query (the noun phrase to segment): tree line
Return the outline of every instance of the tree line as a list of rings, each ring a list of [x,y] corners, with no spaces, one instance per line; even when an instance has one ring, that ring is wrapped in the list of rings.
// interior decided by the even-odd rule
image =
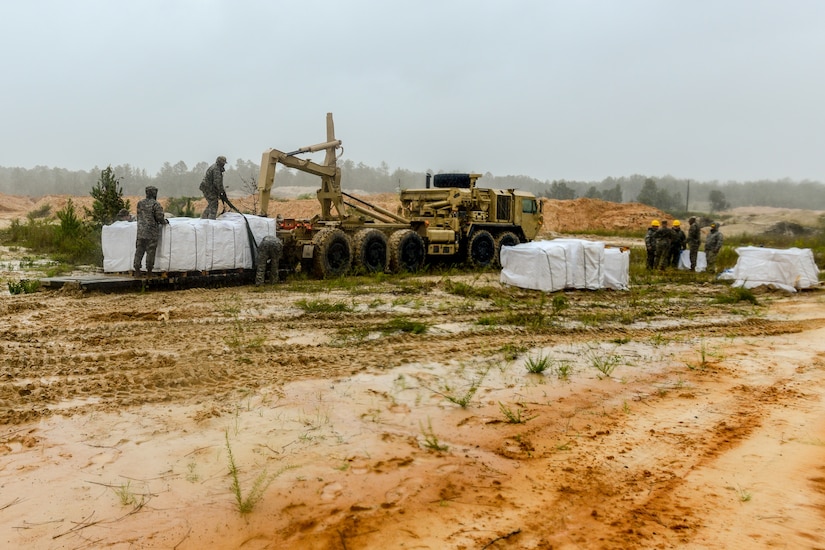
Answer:
[[[636,174],[630,176],[608,177],[601,181],[544,180],[522,175],[497,176],[487,172],[479,182],[480,186],[505,189],[514,188],[532,192],[536,195],[556,199],[594,198],[614,202],[640,202],[668,211],[719,211],[738,206],[766,206],[825,210],[825,185],[814,181],[764,180],[741,182],[697,181],[668,175],[660,177]],[[190,168],[184,161],[173,164],[166,162],[154,176],[129,164],[74,171],[43,166],[32,168],[0,167],[0,193],[15,195],[40,196],[52,194],[87,196],[106,169],[110,169],[126,195],[142,195],[146,186],[155,185],[166,197],[200,197],[199,185],[209,164],[201,161]],[[398,168],[392,171],[386,163],[373,167],[347,159],[341,162],[343,189],[348,192],[379,193],[425,187],[426,173]],[[253,161],[237,159],[233,165],[227,165],[224,181],[229,194],[254,194],[260,166]],[[280,187],[306,187],[310,193],[319,186],[319,179],[312,175],[278,166],[272,193]]]

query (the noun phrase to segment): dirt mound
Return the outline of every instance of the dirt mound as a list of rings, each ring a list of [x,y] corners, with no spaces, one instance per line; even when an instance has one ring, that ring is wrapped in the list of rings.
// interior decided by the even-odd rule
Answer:
[[[670,217],[660,210],[650,206],[638,203],[616,203],[586,198],[581,198],[572,200],[558,200],[542,199],[544,218],[543,232],[583,232],[597,230],[642,230],[648,227],[652,219],[666,219],[670,221]]]
[[[766,230],[764,234],[782,236],[802,236],[811,234],[814,230],[804,227],[798,223],[782,221],[775,224]]]
[[[582,198],[571,200],[554,200],[543,198],[544,223],[541,234],[644,230],[653,219],[673,221],[670,216],[653,207],[638,203],[614,203],[596,199]],[[779,231],[800,234],[798,228],[817,228],[823,211],[786,209],[765,207],[741,207],[719,214],[726,235],[743,233],[758,234]],[[49,206],[51,215],[65,208],[70,198],[79,216],[92,207],[94,199],[90,196],[48,195],[36,198],[10,195],[0,195],[0,227],[6,226],[14,219],[25,219],[27,214]],[[311,192],[312,198],[280,198],[274,195],[270,201],[268,211],[270,218],[280,214],[283,218],[310,219],[321,211],[317,200]],[[353,194],[358,198],[395,213],[400,205],[397,193]],[[234,205],[244,212],[254,212],[258,210],[257,196],[230,197]],[[194,202],[195,211],[200,212],[207,206],[205,200],[201,199]],[[141,196],[127,196],[133,213]],[[168,202],[168,197],[161,196],[160,201],[165,207]],[[778,225],[784,222],[794,225]],[[298,196],[305,196],[311,193],[303,193]]]

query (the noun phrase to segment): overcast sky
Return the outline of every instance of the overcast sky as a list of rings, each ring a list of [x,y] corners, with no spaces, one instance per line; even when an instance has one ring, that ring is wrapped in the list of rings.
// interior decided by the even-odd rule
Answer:
[[[555,179],[593,180],[637,174],[711,180],[781,179],[825,181],[825,1],[815,0],[499,0],[135,0],[10,0],[4,1],[0,37],[2,60],[0,166],[49,166],[75,170],[129,163],[154,175],[164,162],[213,162],[218,154],[259,162],[265,148],[288,150],[325,141],[325,114],[333,112],[337,137],[343,140],[345,160],[412,170],[454,170]]]

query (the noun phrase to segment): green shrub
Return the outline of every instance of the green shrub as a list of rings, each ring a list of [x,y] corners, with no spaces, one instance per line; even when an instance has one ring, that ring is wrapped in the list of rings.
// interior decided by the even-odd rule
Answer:
[[[40,287],[40,282],[36,280],[22,279],[18,282],[8,281],[8,289],[11,295],[35,293]]]

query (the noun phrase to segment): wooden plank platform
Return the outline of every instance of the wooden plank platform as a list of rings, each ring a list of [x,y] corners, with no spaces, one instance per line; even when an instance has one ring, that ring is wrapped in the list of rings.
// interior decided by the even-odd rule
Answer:
[[[106,292],[154,290],[200,287],[228,286],[254,283],[254,270],[239,270],[235,271],[211,272],[162,273],[151,276],[134,277],[125,273],[98,273],[40,278],[40,282],[43,287],[55,289],[60,288],[73,288],[86,291],[101,291]]]

